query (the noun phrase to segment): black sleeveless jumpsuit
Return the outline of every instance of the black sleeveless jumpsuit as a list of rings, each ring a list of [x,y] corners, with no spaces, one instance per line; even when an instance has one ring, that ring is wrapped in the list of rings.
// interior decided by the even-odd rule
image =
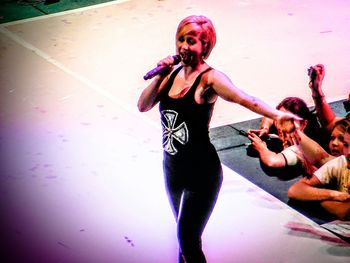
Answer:
[[[201,236],[205,226],[215,205],[222,182],[222,169],[220,161],[216,151],[209,138],[209,124],[212,114],[214,103],[210,104],[197,104],[194,99],[195,91],[203,74],[212,69],[209,68],[198,75],[194,83],[185,95],[181,98],[174,99],[168,96],[169,91],[173,83],[175,77],[182,68],[182,65],[172,73],[168,82],[159,96],[159,107],[163,132],[163,140],[164,156],[163,165],[166,187],[170,202],[177,221],[177,232],[180,248],[179,262],[183,262],[183,256],[188,263],[195,262],[206,262],[201,246]]]

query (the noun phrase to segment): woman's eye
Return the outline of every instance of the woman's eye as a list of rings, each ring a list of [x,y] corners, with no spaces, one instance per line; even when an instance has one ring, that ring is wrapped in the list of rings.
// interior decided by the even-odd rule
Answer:
[[[196,43],[195,40],[191,39],[190,40],[189,38],[188,43],[192,45]]]
[[[180,42],[184,42],[184,37],[179,37],[178,40]]]

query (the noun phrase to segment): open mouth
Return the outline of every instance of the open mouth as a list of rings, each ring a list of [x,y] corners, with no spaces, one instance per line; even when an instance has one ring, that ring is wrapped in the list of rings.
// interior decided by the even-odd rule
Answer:
[[[340,151],[336,149],[332,149],[331,152],[331,153],[333,156],[337,156],[341,155]]]
[[[191,56],[192,57],[189,53],[182,52],[181,54],[180,52],[181,59],[182,57],[182,62],[185,64],[189,64],[191,60]]]

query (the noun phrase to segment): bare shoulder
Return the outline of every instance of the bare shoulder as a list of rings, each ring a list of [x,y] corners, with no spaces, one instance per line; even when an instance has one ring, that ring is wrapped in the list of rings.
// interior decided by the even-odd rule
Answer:
[[[213,69],[209,71],[207,75],[208,75],[208,80],[213,81],[211,82],[219,81],[223,79],[229,79],[227,75],[221,71],[214,68],[211,68]]]
[[[222,89],[228,88],[230,89],[235,88],[231,80],[226,74],[221,71],[216,69],[213,69],[209,71],[207,75],[207,84],[217,90],[217,89],[221,90]]]

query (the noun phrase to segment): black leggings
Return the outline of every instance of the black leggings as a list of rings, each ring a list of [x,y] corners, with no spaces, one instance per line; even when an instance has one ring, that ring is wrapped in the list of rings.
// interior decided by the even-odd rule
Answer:
[[[189,171],[187,166],[186,172],[182,171],[180,176],[178,168],[176,174],[172,169],[168,170],[165,169],[166,180],[166,184],[168,195],[177,223],[177,233],[180,249],[179,258],[179,262],[196,263],[206,262],[204,254],[202,250],[201,238],[203,231],[215,205],[222,183],[222,171],[220,163],[214,163],[214,167],[212,165],[208,171],[208,169],[204,169]],[[195,184],[187,180],[195,172],[199,177]],[[207,178],[208,172],[211,172],[211,178]],[[215,167],[215,173],[212,172]]]

